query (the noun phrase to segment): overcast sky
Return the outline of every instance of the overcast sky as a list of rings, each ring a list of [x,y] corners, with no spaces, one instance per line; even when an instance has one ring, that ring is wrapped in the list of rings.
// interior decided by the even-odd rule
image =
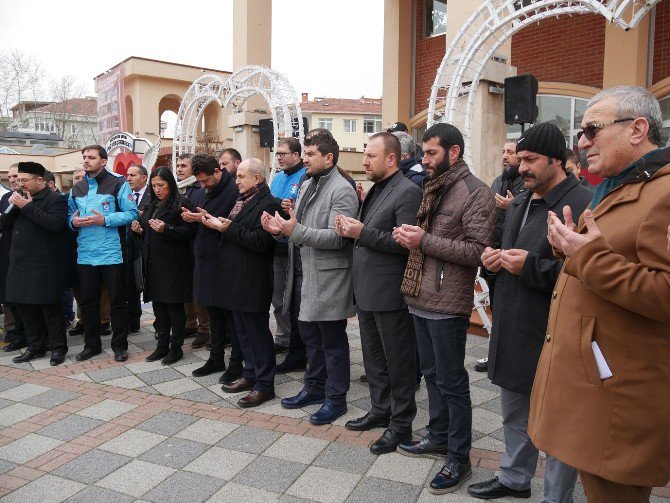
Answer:
[[[138,56],[228,71],[232,71],[232,0],[177,1],[173,0],[116,0],[112,1],[70,0],[58,2],[51,0],[3,0],[0,18],[0,50],[18,48],[40,60],[48,78],[55,79],[70,73],[87,85],[89,94],[93,94],[93,78],[130,56]],[[310,96],[347,97],[381,97],[382,87],[383,17],[383,0],[273,0],[272,68],[285,74],[292,84],[296,93],[309,92]]]

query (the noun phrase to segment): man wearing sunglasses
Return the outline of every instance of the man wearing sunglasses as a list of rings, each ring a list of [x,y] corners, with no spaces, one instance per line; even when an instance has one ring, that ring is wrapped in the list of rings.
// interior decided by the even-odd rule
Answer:
[[[670,478],[670,411],[667,398],[670,381],[667,363],[670,358],[670,261],[666,252],[667,227],[670,216],[670,148],[660,149],[661,112],[657,99],[640,87],[622,86],[600,92],[589,101],[582,122],[578,148],[585,151],[591,172],[605,178],[595,190],[591,204],[575,227],[570,209],[563,209],[564,223],[552,212],[548,219],[548,240],[566,260],[554,290],[546,335],[533,387],[528,433],[535,446],[578,470],[589,502],[648,502],[652,486],[664,486]]]

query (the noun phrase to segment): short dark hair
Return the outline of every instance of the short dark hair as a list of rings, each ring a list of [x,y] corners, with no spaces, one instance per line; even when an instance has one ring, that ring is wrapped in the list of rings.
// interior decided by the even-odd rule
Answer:
[[[336,165],[339,158],[339,146],[337,142],[329,131],[319,129],[321,130],[313,130],[309,132],[304,141],[304,146],[316,146],[317,150],[324,156],[330,153],[333,153],[333,165]]]
[[[100,145],[88,145],[90,146],[85,146],[81,151],[82,155],[86,150],[97,150],[99,155],[101,159],[108,159],[108,154],[105,148]]]
[[[187,159],[192,160],[192,159],[194,156],[194,154],[190,153],[185,153],[180,155],[176,158],[179,160]]]
[[[217,159],[210,155],[203,154],[193,155],[191,161],[193,174],[194,176],[200,173],[204,173],[205,175],[209,176],[213,175],[215,170],[220,168]]]
[[[131,163],[127,168],[128,169],[132,167],[136,167],[138,168],[141,175],[148,176],[149,174],[147,169],[142,165],[138,163],[134,162],[135,163]]]
[[[580,161],[579,157],[575,151],[566,147],[565,153],[566,157],[566,164],[568,160],[569,161],[573,161],[575,165],[579,165]]]
[[[240,155],[239,151],[233,148],[227,148],[225,149],[219,153],[218,158],[219,158],[224,154],[228,153],[233,159],[234,161],[238,161],[241,162],[242,160],[241,153]]]
[[[300,157],[302,152],[302,148],[299,141],[293,137],[288,137],[286,138],[282,138],[278,141],[278,145],[284,145],[288,147],[291,153],[298,153]]]
[[[48,186],[49,182],[54,182],[54,185],[56,182],[55,175],[50,171],[49,170],[45,170],[44,174],[42,176]]]
[[[382,138],[384,145],[384,155],[387,156],[393,153],[396,157],[396,162],[400,163],[401,153],[401,144],[398,138],[394,134],[387,132],[380,132],[373,135],[369,138],[369,142],[370,141],[377,138]]]
[[[447,123],[437,123],[427,129],[423,136],[422,141],[426,142],[436,137],[439,138],[440,145],[445,151],[455,145],[460,147],[459,158],[462,158],[464,154],[464,140],[462,134],[459,129],[452,125]]]
[[[157,199],[150,181],[156,177],[160,177],[167,182],[169,189],[169,194],[166,203],[169,208],[175,208],[177,199],[179,195],[177,184],[171,169],[165,166],[162,166],[155,169],[152,173],[149,182],[150,200],[152,201]]]

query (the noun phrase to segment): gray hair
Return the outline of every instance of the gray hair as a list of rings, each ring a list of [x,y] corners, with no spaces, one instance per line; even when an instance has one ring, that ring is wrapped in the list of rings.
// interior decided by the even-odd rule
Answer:
[[[414,156],[415,150],[415,143],[413,139],[407,132],[401,131],[396,131],[391,133],[398,138],[401,146],[401,156],[404,155]]]
[[[256,158],[251,158],[246,160],[241,163],[238,169],[242,168],[248,170],[250,174],[259,174],[264,181],[266,177],[266,168],[264,164],[260,159]]]
[[[606,89],[595,95],[587,104],[587,109],[596,104],[607,99],[613,98],[617,106],[617,119],[629,117],[639,118],[641,117],[646,119],[649,125],[649,129],[647,135],[649,141],[653,144],[659,146],[661,141],[662,117],[660,106],[658,100],[648,91],[642,87],[634,86],[618,86],[612,88]]]

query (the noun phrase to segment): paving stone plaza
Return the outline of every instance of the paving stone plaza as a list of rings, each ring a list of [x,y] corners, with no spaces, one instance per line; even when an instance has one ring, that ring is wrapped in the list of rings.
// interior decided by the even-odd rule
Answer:
[[[12,353],[1,353],[0,364],[0,502],[201,502],[384,502],[473,502],[464,486],[456,493],[435,497],[424,487],[440,467],[442,461],[408,457],[395,453],[377,457],[368,452],[368,445],[382,434],[382,429],[362,433],[347,431],[343,425],[348,420],[363,415],[370,405],[367,385],[357,380],[363,370],[357,319],[349,319],[348,327],[352,364],[348,414],[331,426],[312,426],[306,419],[318,406],[289,411],[280,407],[278,399],[296,394],[302,386],[300,373],[276,376],[276,399],[252,411],[237,408],[234,404],[242,396],[222,393],[217,375],[194,379],[190,373],[208,357],[207,350],[187,351],[185,358],[170,368],[143,360],[155,346],[150,307],[145,306],[141,332],[130,336],[130,358],[123,364],[114,362],[108,337],[103,338],[103,354],[85,363],[74,362],[74,355],[83,348],[83,337],[68,337],[70,346],[66,364],[51,368],[46,358],[22,364],[11,363]],[[473,483],[492,477],[497,468],[503,444],[499,391],[483,374],[470,371],[473,412]],[[471,370],[473,362],[487,354],[487,340],[470,334],[465,362]],[[423,385],[416,394],[418,410],[414,425],[417,436],[428,419],[426,391]],[[542,479],[535,478],[531,502],[542,502]],[[668,487],[655,490],[652,502],[670,501]],[[576,487],[575,502],[586,502],[581,486]],[[539,461],[538,476],[542,474],[543,460]]]

